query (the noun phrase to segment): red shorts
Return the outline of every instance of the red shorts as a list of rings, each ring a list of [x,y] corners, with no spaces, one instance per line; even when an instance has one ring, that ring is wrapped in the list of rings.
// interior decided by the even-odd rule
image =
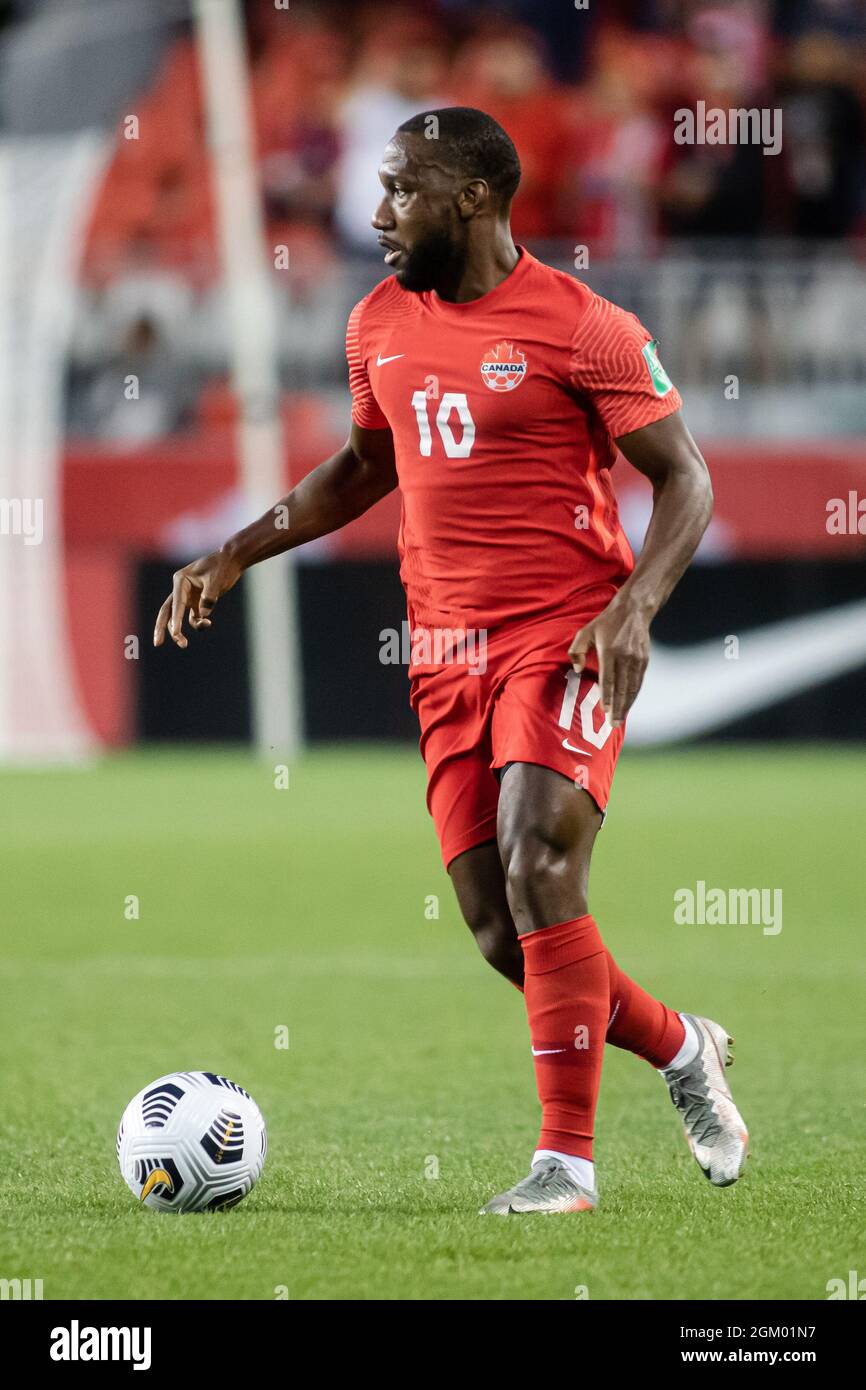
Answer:
[[[412,676],[410,700],[421,725],[420,747],[428,772],[427,804],[434,821],[445,866],[467,849],[496,837],[499,782],[495,771],[512,762],[528,762],[552,768],[589,793],[604,812],[625,728],[611,729],[603,714],[595,671],[574,672],[567,654],[572,639],[595,613],[512,623],[496,629],[465,658]]]

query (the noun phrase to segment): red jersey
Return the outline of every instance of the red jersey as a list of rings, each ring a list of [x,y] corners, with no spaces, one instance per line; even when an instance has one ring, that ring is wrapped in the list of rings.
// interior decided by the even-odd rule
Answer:
[[[347,350],[354,422],[365,429],[391,428],[403,506],[398,549],[411,626],[494,628],[506,621],[549,613],[599,612],[633,569],[633,556],[620,524],[609,473],[616,456],[614,439],[673,413],[682,401],[658,361],[655,342],[636,317],[598,296],[582,282],[543,264],[522,248],[515,269],[490,292],[468,303],[450,303],[431,292],[419,294],[402,289],[394,276],[384,280],[353,309],[348,325]]]

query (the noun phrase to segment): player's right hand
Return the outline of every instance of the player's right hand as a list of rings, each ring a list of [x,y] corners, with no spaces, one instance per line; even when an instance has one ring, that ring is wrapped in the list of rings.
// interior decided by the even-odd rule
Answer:
[[[172,592],[162,604],[156,619],[153,638],[154,646],[162,646],[166,631],[179,648],[187,648],[187,638],[183,630],[184,617],[188,614],[189,626],[196,630],[210,627],[212,611],[218,599],[236,583],[242,572],[241,566],[223,550],[217,550],[174,572]]]

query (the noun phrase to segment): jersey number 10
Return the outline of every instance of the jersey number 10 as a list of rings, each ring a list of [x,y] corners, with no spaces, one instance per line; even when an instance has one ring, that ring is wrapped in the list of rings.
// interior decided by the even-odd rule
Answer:
[[[447,457],[452,458],[469,458],[475,440],[475,424],[470,413],[466,395],[462,393],[447,392],[442,395],[435,418],[435,423]],[[420,440],[419,449],[421,457],[430,457],[432,452],[432,436],[428,413],[428,401],[425,391],[419,390],[412,395],[412,403],[418,424]],[[454,410],[462,427],[462,435],[459,442],[455,437],[450,424],[450,417]]]

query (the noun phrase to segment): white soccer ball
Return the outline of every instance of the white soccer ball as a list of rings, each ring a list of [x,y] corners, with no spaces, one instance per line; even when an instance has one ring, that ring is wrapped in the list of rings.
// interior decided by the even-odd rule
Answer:
[[[168,1073],[140,1091],[126,1107],[117,1134],[117,1152],[121,1173],[136,1198],[148,1207],[167,1212],[222,1210],[237,1204],[252,1188],[261,1174],[268,1146],[263,1115],[247,1091],[223,1076],[206,1071]]]

